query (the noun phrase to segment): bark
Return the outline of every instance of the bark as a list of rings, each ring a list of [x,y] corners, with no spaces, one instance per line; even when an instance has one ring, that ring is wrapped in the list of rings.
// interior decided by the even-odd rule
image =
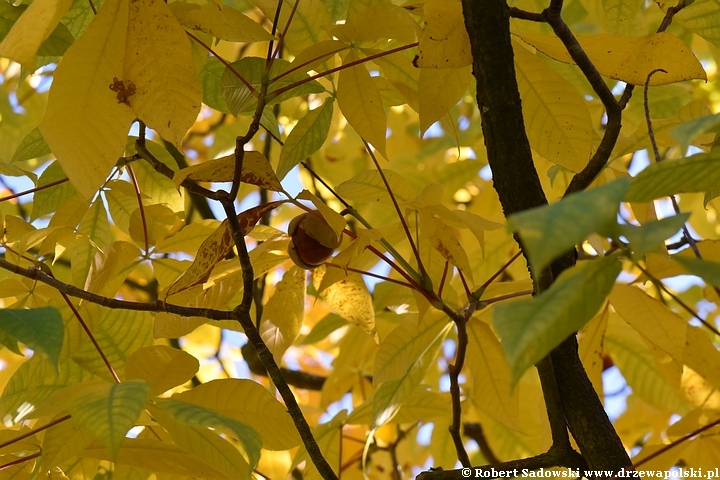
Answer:
[[[513,54],[510,36],[508,7],[505,0],[462,0],[466,26],[471,42],[474,75],[477,81],[477,100],[480,111],[489,164],[492,170],[494,185],[506,216],[548,203],[533,163],[531,149],[526,135],[513,61]],[[590,469],[616,471],[632,464],[585,372],[578,356],[576,339],[574,334],[554,350],[550,355],[561,402],[562,414]],[[547,276],[550,281],[565,269],[575,264],[574,250],[555,262]],[[536,280],[536,288],[542,289],[547,280]]]

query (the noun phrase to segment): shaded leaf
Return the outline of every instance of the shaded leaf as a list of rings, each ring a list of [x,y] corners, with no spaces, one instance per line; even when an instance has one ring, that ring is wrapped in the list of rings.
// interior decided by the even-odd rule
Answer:
[[[282,180],[290,170],[317,151],[324,143],[328,134],[333,114],[333,98],[329,97],[321,106],[309,112],[297,123],[284,142],[277,169],[277,176]]]
[[[720,151],[708,153],[701,153],[680,159],[653,164],[634,177],[625,197],[626,202],[646,202],[661,197],[678,193],[699,192],[709,190],[720,185]]]
[[[470,49],[470,43],[465,26],[461,2],[454,0],[429,0],[424,3],[423,10],[426,22],[419,42],[418,53],[413,62],[418,68],[460,68],[472,64],[472,57]]]
[[[188,167],[176,172],[173,178],[175,185],[179,188],[183,181],[187,179],[199,182],[232,182],[235,168],[235,155],[231,154],[217,159],[208,161]],[[240,181],[273,191],[283,191],[282,187],[270,164],[263,154],[256,151],[245,151],[243,155],[243,163]]]
[[[23,343],[30,348],[46,357],[51,364],[57,369],[60,354],[63,343],[64,325],[59,311],[54,306],[34,309],[0,309],[0,330],[15,340]]]

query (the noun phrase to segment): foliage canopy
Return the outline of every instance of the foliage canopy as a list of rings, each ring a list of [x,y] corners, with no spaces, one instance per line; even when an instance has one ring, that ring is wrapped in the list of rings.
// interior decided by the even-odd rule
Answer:
[[[3,227],[0,264],[0,478],[334,478],[406,478],[425,470],[538,459],[533,468],[597,466],[578,436],[580,455],[560,456],[572,451],[564,418],[559,425],[542,363],[577,331],[583,369],[601,400],[608,370],[621,374],[627,406],[612,423],[637,469],[665,470],[675,465],[710,469],[719,463],[720,354],[716,310],[720,289],[720,161],[716,47],[720,45],[720,4],[715,0],[673,3],[626,0],[515,1],[509,11],[514,69],[534,170],[511,175],[536,175],[550,204],[515,213],[492,186],[499,172],[488,144],[486,106],[477,107],[476,90],[482,83],[466,0],[428,0],[403,4],[389,0],[214,0],[210,3],[154,0],[33,0],[29,5],[0,2],[0,223]],[[427,470],[422,478],[452,478]]]

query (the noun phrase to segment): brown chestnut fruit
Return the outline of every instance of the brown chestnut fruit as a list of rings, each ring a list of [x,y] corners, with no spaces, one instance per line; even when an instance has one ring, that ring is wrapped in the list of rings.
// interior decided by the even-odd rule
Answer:
[[[304,213],[294,218],[290,223],[288,229],[288,234],[291,238],[288,247],[288,254],[297,266],[304,269],[313,269],[321,265],[331,257],[335,249],[341,245],[341,239],[319,213]]]

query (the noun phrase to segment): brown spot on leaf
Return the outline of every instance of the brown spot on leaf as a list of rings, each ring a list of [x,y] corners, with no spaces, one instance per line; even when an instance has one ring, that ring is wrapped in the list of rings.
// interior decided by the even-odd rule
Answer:
[[[122,80],[118,80],[118,78],[114,76],[113,83],[108,87],[112,91],[117,92],[116,96],[118,103],[122,103],[130,106],[129,98],[136,93],[136,87],[133,82],[128,82],[127,87]]]

